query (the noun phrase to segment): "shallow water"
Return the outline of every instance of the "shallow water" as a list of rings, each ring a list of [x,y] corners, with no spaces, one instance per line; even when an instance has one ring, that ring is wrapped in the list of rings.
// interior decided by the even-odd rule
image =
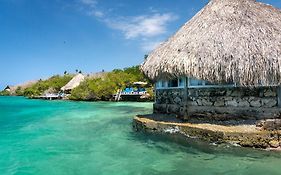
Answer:
[[[194,140],[188,140],[178,137],[170,137],[140,133],[136,133],[132,130],[131,123],[135,114],[152,113],[152,103],[111,103],[107,102],[95,103],[29,100],[19,97],[0,97],[0,174],[34,174],[38,175],[45,174],[63,174],[70,175],[75,174],[118,175],[151,175],[155,174],[168,175],[186,174],[195,175],[229,175],[250,174],[260,175],[268,174],[273,175],[281,174],[281,153],[277,153],[222,145],[214,145]]]

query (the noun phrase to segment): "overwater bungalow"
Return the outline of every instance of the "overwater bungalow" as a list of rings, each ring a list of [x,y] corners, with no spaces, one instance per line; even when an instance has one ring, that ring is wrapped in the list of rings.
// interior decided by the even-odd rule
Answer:
[[[281,91],[280,87],[281,79],[281,13],[280,9],[274,7],[254,0],[212,0],[190,20],[185,24],[171,37],[157,48],[150,54],[142,65],[141,68],[145,75],[155,82],[156,92],[156,97],[154,105],[154,113],[175,114],[180,117],[187,120],[198,117],[222,120],[231,119],[255,119],[276,118],[280,117],[281,109]]]

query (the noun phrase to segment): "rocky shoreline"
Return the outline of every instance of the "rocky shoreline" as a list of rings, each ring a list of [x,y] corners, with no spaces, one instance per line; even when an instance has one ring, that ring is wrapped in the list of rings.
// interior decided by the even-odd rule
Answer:
[[[136,131],[153,132],[159,133],[178,134],[191,138],[197,138],[206,141],[219,144],[221,143],[225,143],[238,145],[244,147],[249,147],[265,149],[272,150],[281,150],[281,128],[280,130],[281,123],[280,119],[275,119],[269,120],[259,121],[255,123],[251,122],[229,123],[224,124],[220,123],[193,123],[195,122],[189,123],[178,119],[170,115],[153,114],[149,115],[140,115],[136,116],[133,120],[133,127]]]

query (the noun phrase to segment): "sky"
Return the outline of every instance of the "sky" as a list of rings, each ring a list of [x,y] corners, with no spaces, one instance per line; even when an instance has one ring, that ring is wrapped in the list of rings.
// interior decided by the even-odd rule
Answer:
[[[144,58],[144,55],[150,53],[157,45],[166,40],[182,26],[185,22],[191,18],[202,8],[208,3],[208,0],[0,0],[0,89],[2,89],[7,85],[14,85],[31,80],[43,79],[56,74],[63,74],[64,71],[73,72],[77,69],[87,73],[98,72],[102,70],[109,71],[113,69],[127,67],[141,64]],[[259,0],[262,2],[281,8],[281,0]]]

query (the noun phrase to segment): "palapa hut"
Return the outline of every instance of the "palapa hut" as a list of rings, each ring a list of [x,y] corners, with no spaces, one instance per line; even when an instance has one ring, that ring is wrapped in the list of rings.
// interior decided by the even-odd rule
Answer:
[[[7,87],[3,90],[9,92],[11,91],[11,90],[10,86],[5,86]]]
[[[62,91],[66,93],[70,93],[72,89],[73,89],[79,86],[81,82],[83,82],[85,80],[85,76],[82,74],[80,73],[78,74],[71,79],[66,85],[61,88]]]
[[[270,118],[280,116],[281,106],[281,95],[279,86],[281,82],[281,11],[277,8],[252,0],[211,0],[207,5],[180,29],[177,33],[162,44],[149,55],[141,67],[142,70],[148,77],[156,82],[156,97],[154,108],[154,113],[170,113],[179,115],[187,119],[198,116],[209,117],[241,117]]]

